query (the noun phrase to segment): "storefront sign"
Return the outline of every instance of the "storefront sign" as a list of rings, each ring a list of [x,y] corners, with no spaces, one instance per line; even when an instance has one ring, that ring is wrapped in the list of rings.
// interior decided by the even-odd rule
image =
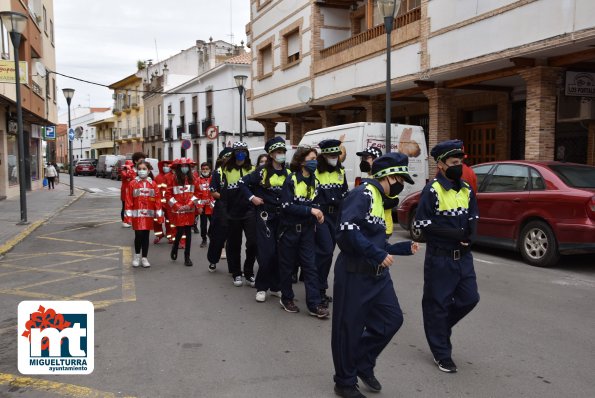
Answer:
[[[0,60],[0,83],[15,83],[15,68],[14,61],[6,60]],[[19,61],[20,69],[19,67],[20,75],[20,83],[24,84],[28,84],[28,63],[25,61]]]
[[[595,73],[579,72],[571,72],[566,72],[565,95],[570,96],[595,97]]]

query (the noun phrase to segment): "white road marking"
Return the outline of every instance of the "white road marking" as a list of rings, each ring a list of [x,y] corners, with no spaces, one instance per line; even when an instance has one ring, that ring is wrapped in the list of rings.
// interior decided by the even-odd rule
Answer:
[[[595,287],[595,280],[581,279],[574,277],[566,277],[562,279],[553,280],[552,283],[555,284],[564,286],[585,287],[591,287],[589,288]]]
[[[89,190],[93,192],[93,193],[102,192],[102,189],[101,188],[97,188],[93,187],[94,188],[86,188]]]
[[[107,189],[111,191],[118,192],[120,192],[120,188],[114,187],[108,187]]]
[[[475,256],[473,260],[477,262],[491,264],[496,264],[496,263],[491,261],[480,259],[476,257]]]

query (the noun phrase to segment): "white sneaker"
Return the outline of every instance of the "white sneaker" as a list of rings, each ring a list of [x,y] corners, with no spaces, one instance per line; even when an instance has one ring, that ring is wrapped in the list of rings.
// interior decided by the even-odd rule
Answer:
[[[141,260],[142,267],[147,268],[151,266],[151,265],[146,257],[143,257]]]
[[[265,302],[266,298],[266,292],[264,291],[258,291],[256,294],[255,298],[257,302]]]
[[[241,287],[243,284],[242,277],[240,276],[238,276],[234,278],[233,282],[234,286],[239,287]]]
[[[133,255],[132,266],[135,267],[139,267],[141,259],[141,255],[139,254],[135,254]]]
[[[130,224],[126,223],[123,222],[122,225],[123,228],[130,228],[131,226]]]
[[[249,287],[255,287],[255,278],[256,277],[252,276],[248,278],[246,278],[246,282],[251,286]]]
[[[270,291],[270,295],[275,296],[281,298],[282,296],[282,295],[281,291]]]

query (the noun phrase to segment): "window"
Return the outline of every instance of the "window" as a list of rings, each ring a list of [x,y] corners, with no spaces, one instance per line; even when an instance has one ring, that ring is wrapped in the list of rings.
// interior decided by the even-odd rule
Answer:
[[[46,34],[47,36],[48,31],[47,16],[47,12],[45,6],[43,8],[43,19],[44,31]]]
[[[260,11],[260,9],[261,9],[272,2],[272,0],[257,0],[257,10]]]
[[[1,21],[0,20],[1,32],[2,30],[1,54],[1,58],[6,60],[10,59],[10,39],[9,34],[7,30]]]
[[[56,103],[57,95],[57,91],[56,82],[55,78],[52,78],[52,85],[53,97],[54,103]]]
[[[296,62],[300,60],[301,44],[301,38],[300,33],[298,28],[283,37],[284,42],[283,45],[283,54],[285,61],[285,65],[291,64]]]
[[[527,189],[528,181],[528,168],[524,166],[508,164],[503,164],[498,166],[488,183],[485,192],[508,192],[523,191]]]
[[[50,39],[52,46],[54,43],[54,25],[52,20],[50,20]]]
[[[482,183],[489,172],[492,169],[493,165],[483,165],[481,166],[477,166],[472,168],[476,175],[477,179],[477,184],[478,190],[480,190]]]
[[[198,98],[197,96],[193,96],[192,99],[192,123],[197,123],[198,119]]]
[[[401,2],[398,13],[396,14],[399,16],[407,13],[413,10],[413,9],[421,7],[421,0],[401,0]]]
[[[595,168],[585,165],[552,165],[548,167],[568,186],[576,188],[586,188],[591,189],[595,188]]]
[[[544,190],[545,188],[545,183],[542,177],[537,170],[536,170],[532,168],[530,169],[531,179],[532,189],[535,190]]]
[[[258,77],[259,79],[263,79],[273,74],[273,39],[269,39],[267,42],[259,46],[257,63]]]

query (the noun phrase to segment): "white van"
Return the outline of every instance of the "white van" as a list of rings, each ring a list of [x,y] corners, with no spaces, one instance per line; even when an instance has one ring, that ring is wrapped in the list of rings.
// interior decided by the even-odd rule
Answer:
[[[106,178],[107,176],[111,176],[112,167],[114,166],[117,161],[121,159],[125,159],[125,156],[121,155],[100,155],[98,161],[96,168],[96,177],[100,177]]]
[[[369,146],[375,146],[382,150],[383,154],[386,154],[385,137],[386,127],[384,123],[374,123],[361,122],[336,126],[310,131],[304,135],[299,145],[307,145],[318,147],[319,142],[326,139],[342,139],[346,152],[346,158],[343,163],[350,189],[354,186],[356,177],[366,178],[365,174],[360,171],[359,166],[361,159],[356,153],[364,150]],[[414,181],[413,185],[407,184],[399,197],[403,198],[411,193],[422,190],[428,179],[428,153],[423,128],[418,126],[399,124],[393,124],[391,132],[391,151],[405,153],[409,158],[409,173]]]
[[[155,158],[145,158],[145,161],[150,164],[152,168],[151,171],[153,175],[153,177],[156,177],[158,174],[159,176],[159,171],[158,164],[159,160]]]

